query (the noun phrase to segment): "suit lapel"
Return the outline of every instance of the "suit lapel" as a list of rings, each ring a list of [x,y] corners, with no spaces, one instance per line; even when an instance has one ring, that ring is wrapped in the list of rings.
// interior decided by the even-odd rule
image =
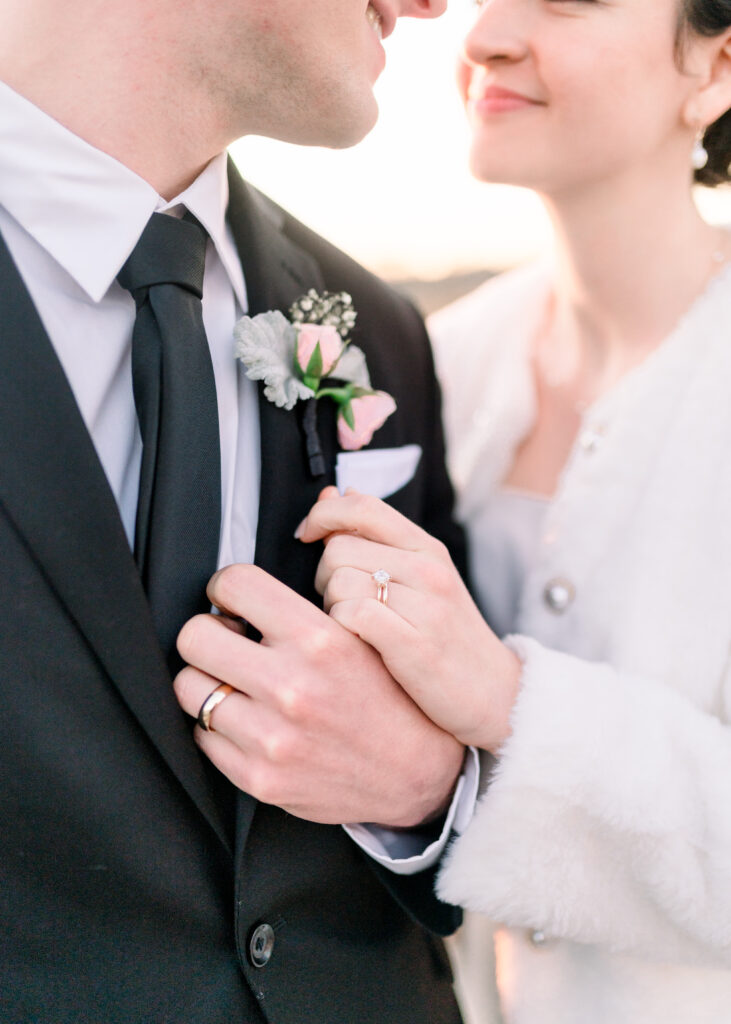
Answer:
[[[116,503],[61,366],[23,282],[0,235],[0,435],[0,503],[40,565],[63,606],[78,627],[131,710],[189,794],[228,847],[224,824],[214,801],[201,759],[173,694],[170,678],[154,634],[148,606],[120,519]]]
[[[303,546],[293,539],[294,530],[331,477],[312,479],[308,471],[301,420],[303,405],[299,404],[290,412],[280,409],[266,399],[260,385],[259,400],[261,439],[261,486],[255,563],[300,592],[312,596],[314,575],[310,575],[310,559],[303,557]],[[230,197],[229,219],[245,275],[250,317],[269,310],[280,310],[286,315],[292,302],[311,288],[322,291],[324,284],[319,267],[310,255],[291,242],[282,231],[282,212],[244,182],[231,164],[229,176]],[[321,402],[318,409],[320,434],[328,467],[334,462],[335,417],[332,402]]]
[[[261,476],[255,564],[307,597],[315,598],[314,584],[315,572],[320,555],[319,545],[303,545],[293,538],[295,528],[314,503],[320,490],[331,478],[312,479],[308,470],[301,420],[302,404],[287,413],[266,399],[261,384],[258,389],[261,439]],[[283,233],[283,215],[274,205],[244,183],[231,163],[229,169],[229,207],[228,216],[245,276],[250,317],[271,310],[280,310],[286,315],[293,301],[311,288],[322,291],[324,284],[319,267],[309,254],[293,244]],[[332,403],[326,401],[318,411],[320,434],[327,465],[332,466],[334,460],[335,414]],[[242,795],[238,805],[237,846],[243,849],[256,805],[250,797]]]

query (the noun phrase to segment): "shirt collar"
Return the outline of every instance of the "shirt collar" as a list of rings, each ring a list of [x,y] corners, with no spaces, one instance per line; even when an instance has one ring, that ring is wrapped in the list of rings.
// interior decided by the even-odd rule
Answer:
[[[0,204],[70,275],[95,303],[103,298],[136,243],[152,213],[167,211],[182,203],[202,222],[217,250],[241,307],[247,308],[242,268],[225,221],[228,198],[227,160],[224,152],[215,157],[188,188],[169,203],[159,196],[153,187],[123,164],[83,140],[0,81]]]
[[[160,205],[155,208],[160,213],[179,204],[184,205],[204,226],[217,251],[242,310],[247,308],[245,285],[240,260],[226,218],[229,195],[227,154],[224,152],[215,157],[187,189],[169,203],[158,197]]]

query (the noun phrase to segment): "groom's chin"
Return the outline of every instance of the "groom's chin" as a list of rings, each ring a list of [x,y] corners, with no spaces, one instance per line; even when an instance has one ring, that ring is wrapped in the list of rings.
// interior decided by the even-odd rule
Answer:
[[[341,149],[352,147],[361,141],[374,127],[378,119],[379,109],[372,91],[355,96],[347,97],[339,96],[335,102],[320,105],[317,111],[311,109],[278,135],[284,141],[299,145]]]
[[[349,124],[341,126],[341,130],[333,134],[333,138],[329,142],[320,144],[332,149],[344,149],[349,148],[359,143],[371,132],[378,120],[378,108],[374,105],[373,115],[367,119],[365,118],[358,122],[354,118]]]

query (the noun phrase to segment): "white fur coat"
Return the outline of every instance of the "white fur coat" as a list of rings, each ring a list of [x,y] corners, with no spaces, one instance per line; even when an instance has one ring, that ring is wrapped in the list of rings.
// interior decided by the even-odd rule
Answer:
[[[524,662],[522,686],[512,719],[514,729],[469,829],[455,844],[440,880],[440,895],[501,922],[496,944],[498,986],[505,1020],[511,1024],[728,1024],[731,1013],[731,269],[722,271],[659,349],[590,409],[552,504],[538,561],[525,584],[517,634],[508,641]],[[478,554],[481,511],[490,492],[502,478],[536,411],[527,351],[549,287],[546,268],[534,267],[501,276],[432,319],[431,327],[445,390],[447,432],[462,516]],[[573,596],[562,612],[550,609],[544,591],[556,579],[568,584]],[[473,562],[476,580],[490,568]]]

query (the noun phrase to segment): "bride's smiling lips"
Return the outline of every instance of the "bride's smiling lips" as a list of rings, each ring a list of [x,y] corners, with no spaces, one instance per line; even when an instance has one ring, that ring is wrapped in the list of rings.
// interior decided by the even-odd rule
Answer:
[[[471,88],[468,95],[469,108],[480,115],[507,113],[531,107],[545,105],[540,101],[520,93],[495,85],[484,85],[476,88]]]

